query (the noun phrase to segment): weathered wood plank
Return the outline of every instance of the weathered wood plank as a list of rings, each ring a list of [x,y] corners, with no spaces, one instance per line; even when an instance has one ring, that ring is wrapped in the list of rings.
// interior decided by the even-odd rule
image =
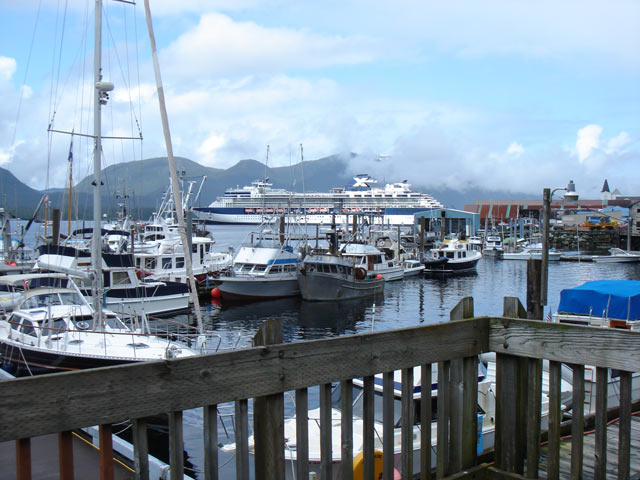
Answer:
[[[114,476],[112,433],[112,424],[104,424],[99,426],[99,440],[100,448],[99,452],[100,474],[100,480],[113,480]]]
[[[393,478],[394,462],[394,372],[385,372],[383,375],[383,478]]]
[[[549,364],[549,407],[548,430],[548,437],[549,451],[547,459],[547,469],[548,473],[551,478],[559,478],[560,458],[560,433],[561,411],[561,400],[560,396],[561,390],[561,368],[562,366],[560,362],[551,361]]]
[[[631,437],[631,411],[632,389],[632,372],[620,371],[620,410],[619,427],[618,450],[618,480],[628,480],[630,475],[630,459]]]
[[[420,461],[421,469],[420,476],[421,480],[430,480],[432,467],[431,457],[432,447],[432,393],[431,389],[432,381],[432,364],[421,365],[421,385],[420,408],[420,421],[421,425],[420,442],[421,447],[420,452]]]
[[[469,468],[475,465],[477,456],[478,408],[478,356],[466,357],[463,361],[463,384],[462,409],[461,468]]]
[[[136,480],[149,480],[149,454],[147,430],[147,422],[143,419],[132,419],[132,432],[134,451],[134,462],[136,474]],[[217,477],[207,476],[207,479],[214,479]]]
[[[463,358],[450,361],[450,372],[449,391],[448,395],[449,399],[449,464],[447,473],[452,473],[461,470],[462,466],[462,439],[463,431],[462,427],[463,407],[462,383],[463,375]],[[440,386],[438,386],[438,394],[440,394]],[[478,410],[475,408],[474,413]]]
[[[331,397],[331,384],[327,383],[319,386],[320,406],[320,437],[321,463],[320,467],[321,473],[320,477],[328,480],[332,480],[332,420]]]
[[[528,372],[527,379],[526,414],[526,457],[527,461],[525,475],[526,478],[538,478],[538,459],[540,455],[540,440],[541,428],[540,424],[541,418],[542,403],[541,399],[542,393],[542,359],[526,359]]]
[[[437,438],[436,471],[437,477],[443,477],[449,474],[449,433],[450,411],[450,362],[438,362],[437,415]]]
[[[203,407],[203,429],[204,451],[204,470],[206,479],[217,480],[218,476],[218,467],[219,463],[218,454],[218,412],[217,405],[209,405]]]
[[[263,478],[267,480],[278,480],[284,477],[285,472],[284,455],[284,393],[276,393],[255,398],[253,406],[254,420],[254,461],[256,478]],[[253,337],[253,346],[263,346],[282,343],[282,319],[270,319],[262,324],[258,331]]]
[[[296,390],[295,394],[296,424],[296,470],[297,478],[309,478],[309,443],[308,420],[308,390],[305,388]]]
[[[248,430],[248,399],[236,400],[234,405],[236,429],[235,430],[236,454],[236,476],[238,480],[249,480],[249,458],[248,439],[249,435]]]
[[[401,416],[402,420],[401,429],[401,474],[403,478],[413,478],[413,423],[415,417],[413,397],[413,391],[414,381],[413,368],[406,368],[401,371],[402,387],[401,408],[402,412]]]
[[[17,440],[16,441],[16,468],[17,480],[31,480],[32,476],[31,459],[31,438],[22,438]],[[62,478],[61,474],[61,480],[67,480]]]
[[[503,318],[494,318],[490,320],[489,349],[496,352],[538,358],[544,358],[565,363],[587,364],[630,371],[640,371],[640,349],[636,348],[640,341],[640,332],[616,329],[609,329],[525,320],[518,320]]]
[[[572,437],[571,448],[571,476],[572,480],[579,480],[583,478],[583,460],[584,438],[584,406],[585,388],[584,379],[585,371],[583,365],[572,364],[571,367],[573,372],[572,381],[572,418],[571,433]]]
[[[519,456],[517,428],[517,402],[513,400],[516,398],[518,389],[517,381],[518,371],[518,359],[510,355],[496,354],[496,428],[495,437],[496,467],[502,470],[516,472],[521,471],[521,464]]]
[[[596,480],[600,479],[604,480],[606,477],[607,453],[607,415],[608,369],[599,367],[596,370],[596,387],[595,438],[595,460],[594,477]]]
[[[74,480],[74,468],[73,445],[73,433],[70,431],[67,431],[58,433],[58,452],[59,464],[60,480]]]
[[[295,343],[261,347],[196,357],[18,379],[3,382],[3,401],[0,405],[0,441],[12,440],[130,418],[139,418],[171,411],[183,410],[286,391],[428,363],[478,354],[488,350],[488,318],[480,318],[449,323]],[[57,410],[55,416],[40,407],[44,402]],[[137,385],[135,390],[117,388],[122,385]]]
[[[354,456],[353,449],[353,384],[352,380],[345,380],[341,382],[341,441],[342,445],[341,454],[341,475],[343,480],[353,480],[353,460]],[[298,478],[308,478],[306,477],[298,476]]]
[[[374,376],[368,376],[363,379],[363,452],[363,480],[374,480],[374,431],[375,409],[374,401],[375,397],[374,384]]]
[[[183,429],[183,418],[182,411],[177,411],[168,413],[169,435],[169,452],[171,479],[182,479],[184,476],[184,452]]]

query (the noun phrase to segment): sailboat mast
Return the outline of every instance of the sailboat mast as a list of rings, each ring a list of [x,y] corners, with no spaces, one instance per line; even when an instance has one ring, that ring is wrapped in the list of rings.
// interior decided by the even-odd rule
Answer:
[[[94,177],[93,212],[94,223],[93,227],[92,244],[93,293],[93,305],[95,313],[94,323],[101,324],[102,316],[102,277],[101,272],[102,268],[101,237],[101,124],[101,104],[103,93],[101,86],[102,75],[101,70],[101,64],[102,10],[102,0],[95,0],[95,26],[94,49],[94,132],[95,146],[93,154]]]
[[[186,272],[190,287],[190,296],[194,309],[199,333],[203,333],[204,329],[195,280],[193,273],[192,262],[192,252],[190,248],[191,240],[187,238],[187,231],[185,223],[182,200],[180,196],[181,191],[175,164],[164,94],[164,90],[161,77],[156,45],[153,29],[150,9],[148,0],[144,0],[145,13],[151,47],[152,52],[154,72],[156,81],[160,111],[171,178],[171,188],[174,200],[179,228],[178,229],[182,241],[184,253]]]

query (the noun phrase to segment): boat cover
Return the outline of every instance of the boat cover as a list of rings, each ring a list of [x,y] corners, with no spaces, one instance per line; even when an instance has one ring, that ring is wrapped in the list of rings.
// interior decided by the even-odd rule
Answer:
[[[604,316],[608,318],[632,321],[633,320],[640,320],[640,281],[624,280],[601,280],[587,282],[580,286],[569,289],[565,289],[561,291],[558,313],[564,313],[580,315],[590,315],[598,317]]]

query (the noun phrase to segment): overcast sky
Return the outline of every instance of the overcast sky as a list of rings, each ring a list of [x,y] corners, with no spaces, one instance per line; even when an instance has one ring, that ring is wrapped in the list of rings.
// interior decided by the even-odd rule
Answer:
[[[605,178],[625,195],[640,194],[640,1],[420,1],[150,0],[175,153],[211,167],[226,168],[245,158],[263,160],[270,144],[270,167],[299,161],[302,142],[306,161],[338,153],[357,152],[360,156],[350,169],[390,181],[404,180],[429,187],[484,188],[536,194],[574,180],[583,198],[597,198]],[[64,187],[68,177],[69,135],[47,135],[47,128],[92,133],[93,0],[0,0],[0,165],[34,188]],[[142,0],[136,7],[105,0],[103,73],[116,87],[104,112],[103,135],[138,136],[138,124],[145,141],[104,141],[104,166],[137,159],[165,155]],[[91,170],[91,144],[74,136],[74,176],[77,181]],[[383,162],[373,162],[378,155],[389,155]]]

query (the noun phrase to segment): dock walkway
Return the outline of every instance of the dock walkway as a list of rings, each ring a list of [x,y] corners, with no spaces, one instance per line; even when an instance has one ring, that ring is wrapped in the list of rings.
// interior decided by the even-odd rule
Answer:
[[[640,412],[635,412],[631,419],[631,447],[630,464],[630,480],[640,480],[640,434]],[[618,441],[619,437],[619,423],[616,419],[611,421],[607,427],[607,478],[617,478]],[[590,430],[584,437],[583,464],[583,478],[595,478],[595,439],[594,430]],[[560,447],[560,478],[571,478],[571,437],[563,437]],[[539,479],[549,479],[546,469],[547,463],[548,445],[545,444],[540,450]]]

